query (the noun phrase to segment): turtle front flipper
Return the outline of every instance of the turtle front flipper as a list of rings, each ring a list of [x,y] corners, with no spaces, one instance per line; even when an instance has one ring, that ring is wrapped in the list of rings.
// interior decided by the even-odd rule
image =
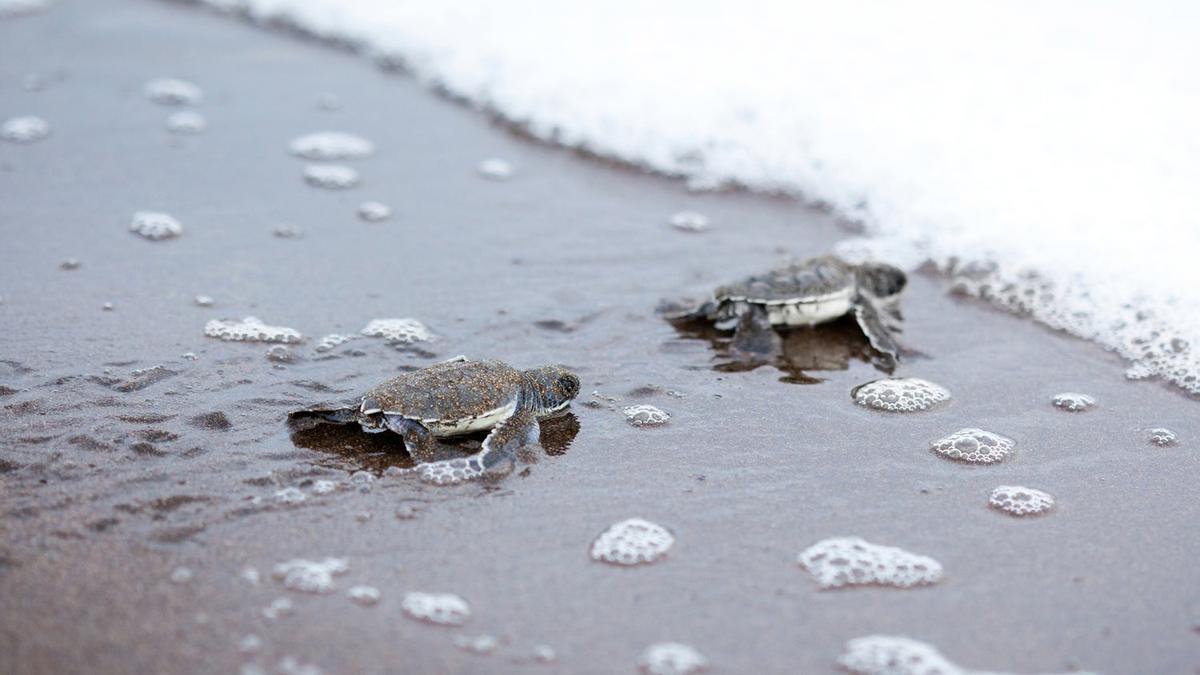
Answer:
[[[439,444],[436,439],[424,425],[414,420],[392,413],[383,413],[383,420],[388,429],[402,437],[407,451],[417,462],[433,462],[436,457]]]
[[[766,309],[758,305],[749,305],[739,318],[731,344],[733,351],[740,356],[768,360],[774,358],[782,353],[782,340],[771,324]]]
[[[468,457],[421,464],[417,467],[421,481],[438,484],[455,484],[479,478],[490,472],[498,472],[511,466],[517,450],[526,445],[538,443],[540,430],[536,414],[528,406],[518,405],[516,412],[498,424],[485,439],[481,451]]]
[[[893,364],[899,361],[900,348],[872,299],[864,296],[859,298],[855,306],[855,317],[858,324],[874,349],[889,358]]]

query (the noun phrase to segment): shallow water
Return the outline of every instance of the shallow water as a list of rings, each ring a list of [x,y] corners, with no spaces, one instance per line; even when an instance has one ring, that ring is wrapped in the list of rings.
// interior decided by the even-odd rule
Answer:
[[[15,107],[52,120],[54,133],[36,144],[0,144],[1,198],[0,345],[0,672],[236,672],[241,665],[313,664],[330,673],[407,669],[426,672],[633,672],[650,644],[693,644],[718,672],[831,672],[847,641],[866,635],[906,635],[974,668],[1034,672],[1083,667],[1109,673],[1180,672],[1196,666],[1200,594],[1193,579],[1200,431],[1194,402],[1157,383],[1125,381],[1121,360],[1090,345],[950,295],[940,279],[915,275],[905,299],[905,344],[926,355],[901,364],[895,376],[928,378],[953,392],[953,399],[920,413],[886,414],[855,405],[849,392],[883,373],[839,340],[828,347],[844,355],[811,386],[795,386],[787,369],[721,370],[720,343],[681,334],[652,314],[660,298],[692,295],[785,258],[820,254],[849,233],[832,218],[791,201],[737,193],[696,195],[680,185],[533,144],[347,55],[169,4],[116,0],[105,4],[61,3],[50,12],[0,24],[0,88]],[[543,450],[528,453],[504,480],[439,489],[386,470],[410,465],[396,438],[327,426],[301,433],[284,423],[289,410],[349,398],[391,374],[457,355],[502,358],[522,367],[560,361],[581,373],[584,393],[569,415],[545,425]],[[795,560],[814,541],[852,536],[925,554],[944,566],[944,578],[929,587],[820,590]],[[388,221],[364,224],[356,215],[364,190],[333,192],[305,187],[287,142],[322,127],[346,129],[378,144],[374,156],[353,161],[374,198],[395,208]],[[591,560],[590,549],[599,532],[630,517],[651,520],[675,537],[667,555],[627,569]],[[167,73],[203,87],[206,133],[181,139],[162,129],[163,110],[142,95],[142,83]],[[305,335],[285,364],[267,359],[268,344],[226,342],[203,335],[208,320],[257,316]],[[963,427],[981,427],[1015,440],[1018,451],[999,465],[947,462],[929,450],[930,441]],[[438,337],[415,352],[363,337],[318,352],[320,335],[352,335],[378,317],[415,317]],[[298,593],[271,575],[280,562],[346,559],[328,594]],[[462,629],[411,620],[403,608],[408,593],[453,593],[471,609]],[[1054,495],[1055,509],[1038,518],[1014,519],[987,504],[998,485],[1030,485]],[[184,236],[148,243],[128,232],[130,214],[152,203],[187,224]],[[622,411],[649,404],[671,413],[666,425],[635,429]],[[715,223],[706,233],[679,232],[662,214],[701,211]],[[1066,414],[1051,403],[1063,391],[1088,392],[1097,405],[1082,415]],[[505,157],[520,169],[500,183],[477,175],[487,157]],[[21,89],[27,72],[62,72],[63,80],[39,92]],[[1160,426],[1178,435],[1173,447],[1151,446],[1147,431]],[[379,601],[363,607],[346,594],[359,585],[379,590]],[[294,223],[306,236],[286,241],[270,235],[279,222]],[[497,646],[482,654],[456,645],[493,635]],[[335,92],[342,107],[334,112],[313,105],[322,92]]]

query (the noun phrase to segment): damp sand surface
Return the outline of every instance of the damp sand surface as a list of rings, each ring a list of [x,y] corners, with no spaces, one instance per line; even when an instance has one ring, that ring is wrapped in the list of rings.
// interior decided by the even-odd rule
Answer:
[[[884,414],[852,403],[851,389],[883,375],[846,324],[789,335],[790,367],[730,368],[718,339],[701,330],[676,330],[652,314],[659,298],[695,293],[783,260],[820,254],[851,233],[830,216],[787,199],[737,193],[693,194],[673,182],[530,142],[355,56],[172,3],[116,0],[61,3],[45,13],[0,21],[0,116],[37,114],[55,133],[33,144],[0,144],[0,328],[0,673],[221,672],[311,664],[326,672],[632,672],[650,644],[692,644],[721,672],[831,672],[845,642],[868,634],[903,635],[931,644],[965,668],[1013,671],[1187,672],[1199,663],[1200,590],[1195,580],[1200,428],[1196,402],[1157,382],[1127,382],[1122,361],[1096,347],[949,294],[939,277],[915,275],[904,298],[906,344],[921,351],[895,371],[949,388],[953,399],[920,414]],[[580,373],[585,389],[570,414],[545,424],[544,443],[503,480],[444,488],[386,472],[408,464],[397,438],[329,427],[293,434],[284,423],[289,409],[350,398],[389,375],[460,354],[530,366],[559,361]],[[849,535],[930,556],[945,568],[939,583],[914,589],[867,587],[822,591],[795,560],[816,541]],[[286,146],[294,137],[336,128],[371,139],[376,154],[351,161],[362,184],[337,193],[308,186]],[[627,569],[591,560],[590,544],[608,526],[635,516],[668,528],[675,542],[659,560]],[[156,77],[179,77],[202,86],[206,133],[179,137],[162,128],[167,110],[146,100],[141,87]],[[1014,453],[994,466],[948,462],[930,451],[930,442],[965,427],[982,427],[1014,440]],[[267,344],[224,342],[203,336],[206,321],[249,315],[307,336],[268,360]],[[356,334],[371,318],[418,317],[438,338],[402,351],[370,337],[315,351],[323,334]],[[453,594],[470,606],[462,628],[414,620],[402,608],[407,593]],[[1035,518],[1013,519],[987,506],[999,485],[1026,485],[1055,495],[1055,509]],[[280,562],[345,560],[326,593],[299,593],[271,575]],[[127,231],[131,213],[167,210],[186,227],[178,238],[152,242]],[[671,415],[662,427],[631,427],[622,409],[650,404]],[[681,209],[704,213],[712,225],[703,233],[680,232],[667,221]],[[1063,390],[1094,396],[1094,409],[1068,414],[1050,403]],[[483,180],[475,167],[488,157],[504,157],[516,170],[504,181]],[[392,206],[391,220],[364,224],[356,210],[368,198]],[[1146,433],[1167,426],[1179,436],[1173,447],[1151,446]],[[360,585],[379,591],[367,605],[346,595]],[[483,635],[496,640],[486,651],[455,646]],[[49,84],[33,92],[20,87],[30,72]],[[305,234],[288,240],[271,235],[284,223]],[[342,103],[335,112],[318,104],[329,91]]]

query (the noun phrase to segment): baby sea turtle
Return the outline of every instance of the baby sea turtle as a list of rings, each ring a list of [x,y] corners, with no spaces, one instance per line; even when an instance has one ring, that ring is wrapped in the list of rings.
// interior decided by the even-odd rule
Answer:
[[[509,461],[521,446],[539,442],[539,418],[565,410],[581,389],[579,377],[563,367],[551,365],[522,371],[496,360],[474,361],[459,357],[455,359],[389,379],[362,395],[357,405],[333,408],[313,408],[290,413],[289,420],[313,419],[336,424],[359,424],[364,431],[372,433],[391,431],[401,436],[410,455],[424,466],[433,466],[439,445],[437,439],[491,429],[479,453],[464,459],[454,460],[454,465],[474,477]]]
[[[793,263],[716,288],[711,299],[700,303],[662,303],[658,312],[670,321],[710,320],[720,330],[735,329],[733,345],[738,352],[760,355],[778,353],[781,342],[773,327],[809,326],[830,321],[851,313],[874,349],[893,360],[898,359],[900,349],[893,336],[898,330],[899,313],[897,301],[906,284],[906,276],[903,271],[889,265],[872,263],[852,265],[832,256],[824,256],[797,263]]]

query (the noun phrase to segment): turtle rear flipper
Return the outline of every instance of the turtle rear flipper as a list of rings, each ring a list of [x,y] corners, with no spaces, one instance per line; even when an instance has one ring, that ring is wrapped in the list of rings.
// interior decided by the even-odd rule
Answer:
[[[868,297],[862,296],[856,304],[854,313],[858,324],[874,349],[890,358],[893,363],[898,362],[901,349],[895,340],[890,329],[881,316],[874,302]]]
[[[321,422],[335,424],[344,424],[359,423],[359,409],[356,405],[332,408],[313,408],[290,412],[287,420],[293,425],[307,421]]]
[[[751,305],[739,318],[731,344],[732,349],[738,356],[769,360],[774,358],[782,353],[782,339],[771,324],[766,310],[758,305]]]
[[[517,451],[523,446],[537,443],[540,435],[540,430],[537,418],[533,411],[525,406],[518,405],[517,411],[511,416],[498,424],[485,439],[481,451],[468,457],[421,464],[417,467],[421,481],[438,484],[455,484],[479,478],[489,473],[499,473],[511,467]]]

